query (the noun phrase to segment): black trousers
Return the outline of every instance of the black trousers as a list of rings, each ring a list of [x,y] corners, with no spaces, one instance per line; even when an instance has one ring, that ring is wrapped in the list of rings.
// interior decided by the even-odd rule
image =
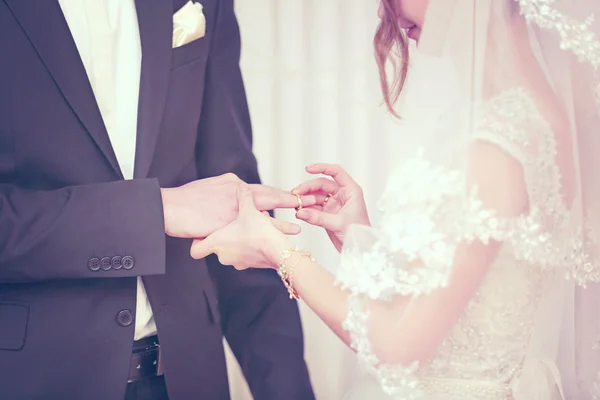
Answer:
[[[164,377],[164,376],[156,376],[144,379],[134,382],[128,384],[125,397],[125,400],[168,400],[168,395]]]

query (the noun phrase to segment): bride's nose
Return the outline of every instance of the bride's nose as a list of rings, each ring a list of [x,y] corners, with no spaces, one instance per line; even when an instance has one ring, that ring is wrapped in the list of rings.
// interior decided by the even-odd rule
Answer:
[[[377,14],[380,19],[382,19],[384,14],[384,10],[383,5],[381,0],[378,3],[378,9]]]

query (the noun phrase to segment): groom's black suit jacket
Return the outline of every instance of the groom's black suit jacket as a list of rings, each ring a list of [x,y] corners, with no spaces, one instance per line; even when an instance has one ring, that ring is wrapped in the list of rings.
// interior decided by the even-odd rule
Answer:
[[[194,261],[189,256],[190,241],[165,237],[159,186],[170,187],[232,171],[248,182],[258,182],[257,164],[251,150],[251,128],[239,66],[240,39],[232,0],[202,0],[208,28],[204,38],[172,50],[172,16],[187,0],[136,0],[143,54],[134,181],[124,181],[74,41],[56,0],[0,0],[0,400],[43,399],[119,400],[124,397],[132,348],[136,299],[136,276],[142,276],[154,313],[163,354],[166,382],[172,400],[206,399],[213,400],[229,398],[222,337],[223,332],[237,356],[256,399],[313,399],[303,353],[303,340],[298,310],[274,273],[255,270],[242,273],[220,265],[213,259]]]

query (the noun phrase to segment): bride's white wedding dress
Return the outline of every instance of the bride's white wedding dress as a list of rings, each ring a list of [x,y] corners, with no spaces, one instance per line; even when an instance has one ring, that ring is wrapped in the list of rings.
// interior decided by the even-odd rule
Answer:
[[[429,0],[417,50],[425,56],[410,72],[415,74],[403,93],[406,103],[402,113],[417,124],[397,132],[403,139],[398,151],[407,155],[389,175],[387,186],[380,201],[381,221],[377,228],[354,226],[348,229],[336,277],[339,284],[350,293],[344,325],[359,360],[370,376],[356,383],[346,396],[350,400],[563,400],[600,399],[600,353],[594,348],[600,348],[598,296],[583,287],[600,283],[600,156],[600,2],[586,0]],[[432,73],[421,67],[434,66]]]
[[[394,386],[420,387],[426,400],[541,400],[560,399],[559,376],[554,360],[536,351],[534,337],[558,340],[561,309],[549,309],[560,303],[560,283],[565,279],[562,269],[568,261],[563,250],[577,248],[568,241],[571,230],[569,212],[562,199],[561,188],[561,172],[557,163],[557,141],[555,133],[533,98],[524,89],[516,88],[504,91],[487,102],[473,140],[486,142],[509,154],[521,165],[527,186],[529,210],[526,214],[507,218],[499,218],[474,197],[464,197],[465,177],[450,170],[441,170],[419,156],[410,161],[390,178],[382,203],[383,218],[380,231],[393,232],[396,242],[394,251],[410,251],[412,246],[423,254],[423,249],[429,247],[431,259],[447,254],[451,258],[458,238],[497,239],[503,243],[478,290],[460,319],[429,361],[418,366],[378,366],[371,371],[378,379],[368,375],[353,386],[346,398],[353,400],[405,399],[402,389],[394,393]],[[358,252],[351,249],[343,257],[344,267],[337,273],[340,281],[359,292],[376,297],[386,290],[387,281],[394,279],[393,268],[401,269],[402,265],[374,263],[375,254],[371,251],[368,261],[364,251]],[[347,325],[353,336],[360,358],[368,364],[377,364],[377,357],[370,349],[364,324],[367,317],[359,307],[349,314]],[[414,223],[429,224],[418,234]],[[539,335],[536,329],[557,329]],[[413,228],[403,228],[401,224],[413,224]],[[453,260],[436,260],[439,265]],[[388,395],[380,386],[388,386]],[[547,321],[555,315],[558,321]],[[402,292],[396,285],[394,293]],[[439,248],[440,242],[449,248]]]

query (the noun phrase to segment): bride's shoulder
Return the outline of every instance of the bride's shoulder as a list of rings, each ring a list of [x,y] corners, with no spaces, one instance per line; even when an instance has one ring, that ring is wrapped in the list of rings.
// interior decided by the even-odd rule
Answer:
[[[475,132],[475,138],[490,141],[509,153],[533,173],[549,174],[548,169],[558,168],[562,170],[569,162],[565,158],[570,152],[571,140],[567,120],[562,114],[560,108],[550,96],[544,96],[522,87],[515,87],[501,92],[487,100],[482,107]]]
[[[567,116],[558,99],[552,93],[538,92],[519,87],[502,91],[485,103],[476,135],[485,140],[492,141],[519,161],[523,168],[533,201],[540,203],[552,203],[548,209],[562,209],[572,201],[576,186],[573,142]]]
[[[484,103],[478,119],[478,124],[475,136],[486,137],[500,141],[505,145],[515,147],[526,156],[530,156],[541,151],[548,151],[555,147],[555,135],[551,123],[543,111],[543,106],[533,94],[521,87],[515,87],[496,94]]]

